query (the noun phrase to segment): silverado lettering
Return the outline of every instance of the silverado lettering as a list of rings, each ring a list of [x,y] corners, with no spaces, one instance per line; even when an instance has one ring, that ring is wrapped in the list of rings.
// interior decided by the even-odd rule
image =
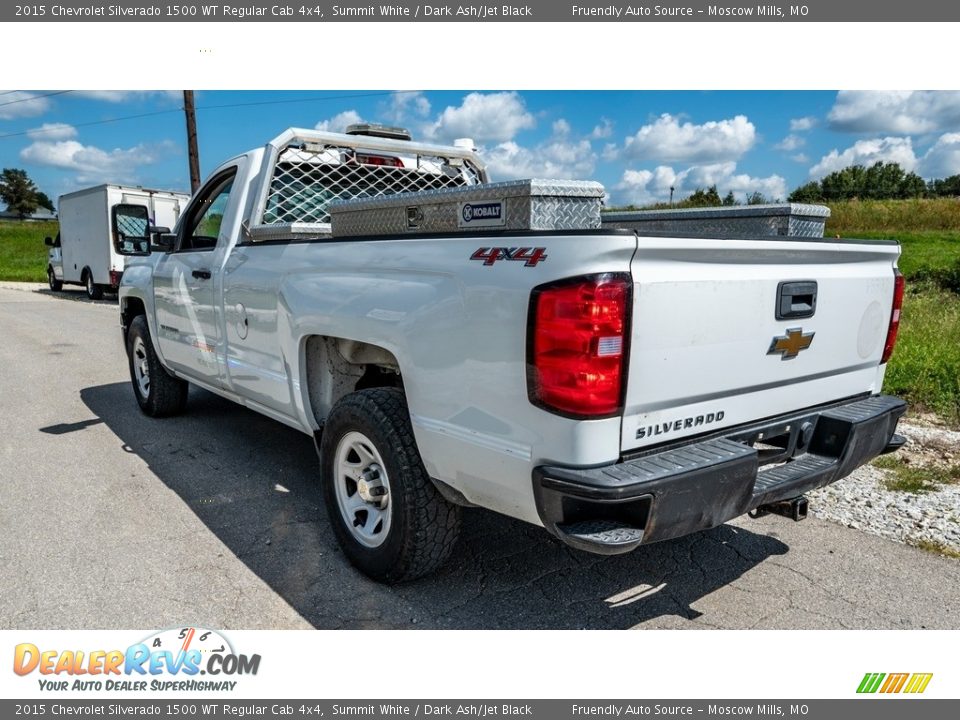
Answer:
[[[697,427],[722,421],[724,417],[724,411],[718,411],[718,412],[699,415],[676,420],[671,422],[659,423],[649,426],[638,428],[636,432],[636,439],[643,439],[652,435],[659,435]]]

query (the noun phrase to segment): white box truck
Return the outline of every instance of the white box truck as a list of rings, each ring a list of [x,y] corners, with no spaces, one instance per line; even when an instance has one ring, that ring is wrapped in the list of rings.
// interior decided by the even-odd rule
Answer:
[[[60,232],[57,240],[47,239],[50,256],[48,270],[51,289],[59,289],[64,284],[84,285],[89,299],[100,299],[105,291],[117,292],[128,256],[149,255],[149,230],[154,228],[175,226],[190,197],[187,193],[154,190],[136,186],[105,184],[63,195],[59,199]]]

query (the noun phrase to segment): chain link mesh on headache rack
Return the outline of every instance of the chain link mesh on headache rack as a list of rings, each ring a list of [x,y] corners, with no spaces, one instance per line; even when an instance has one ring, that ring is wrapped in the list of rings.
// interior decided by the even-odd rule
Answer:
[[[478,184],[481,180],[476,169],[469,164],[451,165],[446,158],[417,154],[405,157],[375,153],[352,147],[324,146],[317,147],[305,143],[299,146],[289,146],[281,152],[276,163],[263,216],[263,224],[302,223],[329,223],[328,205],[334,200],[382,196],[400,193],[461,187]]]

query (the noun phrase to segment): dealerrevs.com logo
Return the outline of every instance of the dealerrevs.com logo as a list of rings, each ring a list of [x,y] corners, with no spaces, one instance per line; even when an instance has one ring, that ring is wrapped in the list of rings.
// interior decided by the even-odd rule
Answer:
[[[195,627],[181,627],[156,632],[124,649],[48,649],[28,642],[15,645],[13,669],[15,674],[24,677],[36,675],[41,691],[81,691],[85,690],[131,692],[148,691],[233,691],[239,681],[232,678],[257,674],[261,660],[261,655],[237,653],[228,639],[217,631]]]

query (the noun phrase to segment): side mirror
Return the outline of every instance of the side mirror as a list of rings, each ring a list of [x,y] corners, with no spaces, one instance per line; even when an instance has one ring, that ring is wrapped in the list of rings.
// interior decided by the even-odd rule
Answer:
[[[153,229],[166,231],[168,232],[158,232],[152,234],[152,249],[164,252],[169,252],[174,249],[176,241],[176,234],[170,234],[168,228],[150,228]]]
[[[49,247],[54,247],[54,242],[52,237],[48,236],[44,238],[44,244]]]

